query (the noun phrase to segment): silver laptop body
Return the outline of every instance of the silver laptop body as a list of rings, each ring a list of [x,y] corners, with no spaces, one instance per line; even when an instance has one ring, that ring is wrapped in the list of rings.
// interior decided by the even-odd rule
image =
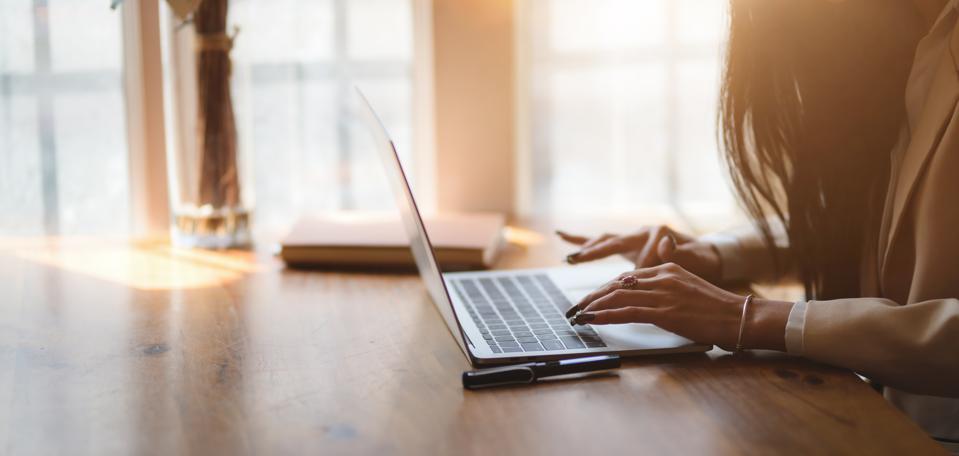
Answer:
[[[472,365],[491,365],[575,357],[598,354],[616,354],[627,356],[708,351],[712,346],[698,344],[652,325],[635,324],[571,327],[562,315],[572,303],[618,274],[632,268],[630,263],[622,261],[610,261],[574,267],[447,273],[440,272],[429,238],[395,147],[380,119],[364,95],[357,89],[360,107],[386,170],[418,270],[431,298],[454,338]]]

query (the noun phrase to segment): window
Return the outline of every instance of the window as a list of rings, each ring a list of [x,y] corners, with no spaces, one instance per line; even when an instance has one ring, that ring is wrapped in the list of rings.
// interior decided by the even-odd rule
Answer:
[[[372,101],[404,156],[410,153],[412,141],[412,0],[237,0],[231,3],[230,18],[240,29],[234,52],[234,93],[241,152],[252,161],[256,224],[261,227],[284,227],[304,212],[359,209],[375,210],[392,208],[392,199],[381,164],[356,109],[353,86],[359,86]],[[403,158],[409,164],[412,155]]]
[[[529,86],[532,207],[563,213],[619,213],[661,208],[691,215],[725,215],[733,213],[735,207],[717,151],[715,119],[719,84],[721,42],[726,24],[724,2],[709,0],[546,0],[525,2],[524,14],[529,58]]]
[[[0,234],[82,233],[105,234],[126,232],[130,227],[126,131],[123,90],[120,17],[104,0],[1,0],[0,5]]]

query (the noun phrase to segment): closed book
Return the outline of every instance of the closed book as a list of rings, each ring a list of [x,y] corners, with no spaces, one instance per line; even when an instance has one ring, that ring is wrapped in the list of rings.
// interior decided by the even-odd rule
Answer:
[[[279,255],[290,267],[357,268],[413,268],[414,263],[406,233],[398,216],[361,214],[341,214],[337,215],[304,217],[297,221],[289,233],[281,242]],[[465,214],[443,214],[427,217],[424,221],[438,261],[443,270],[464,270],[488,268],[493,264],[500,250],[505,219],[501,214],[483,213]]]

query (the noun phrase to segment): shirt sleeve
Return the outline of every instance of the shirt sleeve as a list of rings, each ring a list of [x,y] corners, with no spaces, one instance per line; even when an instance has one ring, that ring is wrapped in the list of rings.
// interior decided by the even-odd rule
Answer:
[[[804,343],[803,336],[806,318],[807,302],[801,299],[794,304],[789,314],[785,330],[785,341],[786,351],[791,354],[802,355],[804,351]]]
[[[801,333],[801,354],[806,358],[851,369],[885,385],[911,393],[936,396],[959,397],[959,299],[951,298],[930,300],[903,305],[887,299],[875,298],[851,298],[826,301],[813,300],[806,303]],[[796,334],[787,327],[787,341],[790,334]]]

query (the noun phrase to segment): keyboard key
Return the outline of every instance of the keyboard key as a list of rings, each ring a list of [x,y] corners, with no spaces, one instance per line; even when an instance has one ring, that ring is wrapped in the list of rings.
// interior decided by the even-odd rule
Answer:
[[[538,335],[548,334],[552,334],[553,333],[551,329],[547,328],[545,329],[533,329],[532,333]]]
[[[528,331],[518,331],[514,330],[512,334],[516,337],[530,337],[534,334],[533,333]]]
[[[546,351],[560,350],[564,350],[565,348],[563,344],[558,340],[545,340],[541,342]]]
[[[481,326],[479,330],[481,334],[489,334],[489,330],[486,328],[482,327]]]
[[[521,352],[523,351],[523,349],[519,347],[505,347],[505,346],[501,348],[504,353]]]
[[[493,346],[490,347],[494,354],[495,353],[501,353],[502,351],[499,347]]]
[[[575,338],[576,338],[577,334],[574,331],[570,330],[556,330],[556,334],[560,336],[571,336]]]
[[[515,341],[509,341],[505,342],[499,342],[498,345],[503,348],[512,347],[519,347],[519,343]]]
[[[576,337],[560,337],[561,340],[566,347],[570,349],[574,349],[585,348],[585,345]]]
[[[494,338],[494,336],[490,334],[484,334],[482,335],[485,340],[493,340]]]
[[[531,337],[518,337],[517,336],[516,341],[520,343],[531,343],[538,342],[538,339],[535,337],[529,336]]]
[[[499,330],[491,331],[491,334],[495,336],[510,336],[511,332],[506,329],[502,329],[504,330]]]
[[[515,340],[517,340],[510,336],[500,336],[502,337],[498,337],[494,338],[495,341],[499,343],[515,341]]]
[[[542,335],[537,335],[537,337],[540,341],[547,340],[557,340],[558,338],[556,335],[552,334],[544,334]]]
[[[488,329],[492,331],[497,330],[503,330],[508,328],[505,324],[490,324],[489,326],[488,324]]]
[[[535,343],[522,343],[522,348],[526,351],[543,351],[543,347],[537,342],[533,342]]]
[[[532,323],[528,325],[530,326],[529,327],[534,330],[543,329],[549,329],[549,325],[548,325],[544,323]]]
[[[595,348],[606,347],[606,344],[602,342],[590,342],[588,341],[585,343],[587,347],[591,348]]]

